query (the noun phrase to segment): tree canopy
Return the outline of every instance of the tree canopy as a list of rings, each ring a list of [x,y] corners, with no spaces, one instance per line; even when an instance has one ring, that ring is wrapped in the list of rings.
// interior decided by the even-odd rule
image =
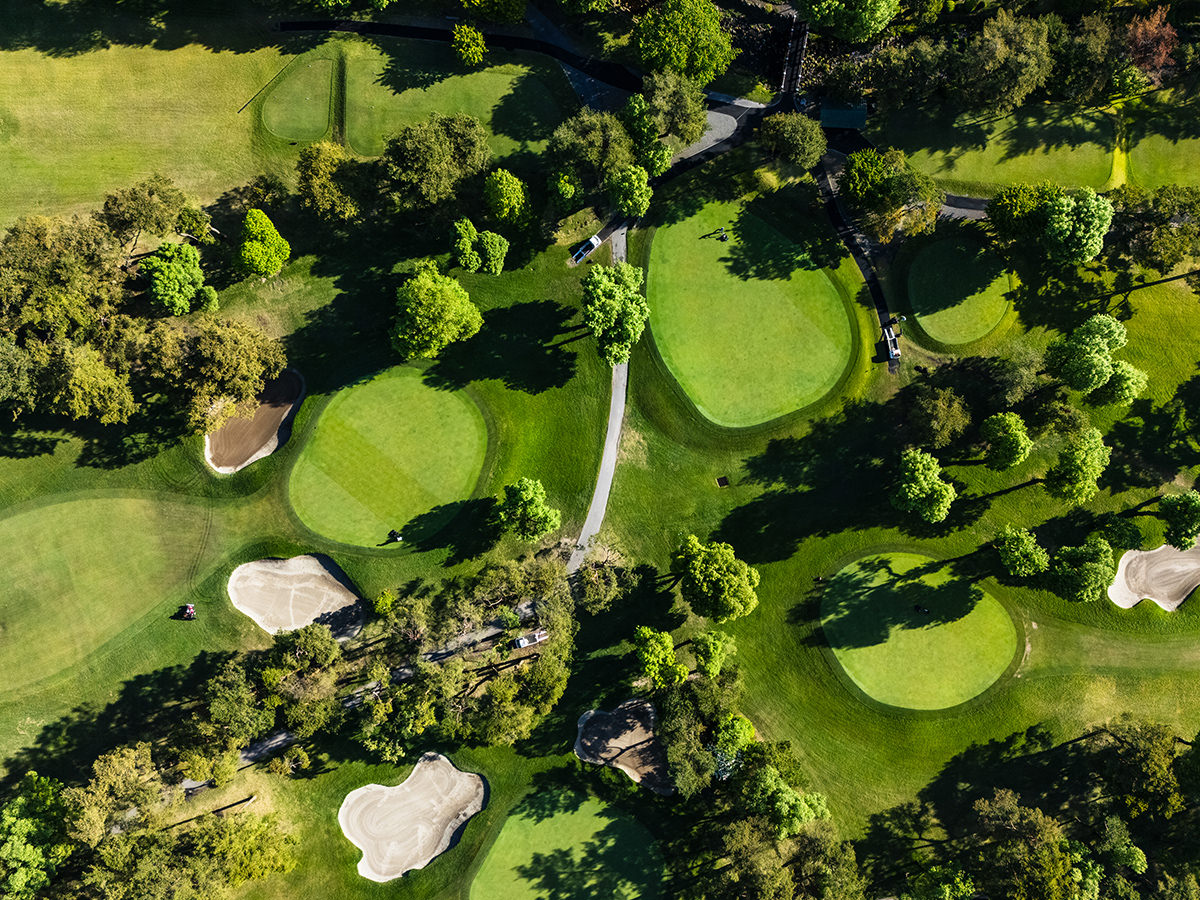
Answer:
[[[433,112],[426,121],[405,126],[387,142],[383,156],[383,164],[393,203],[401,210],[431,209],[444,204],[456,195],[463,180],[485,171],[492,158],[487,131],[477,118],[464,114],[446,116]]]
[[[839,189],[863,215],[863,226],[869,235],[880,242],[888,242],[901,231],[915,234],[931,231],[936,223],[937,216],[946,194],[927,176],[911,168],[903,151],[895,148],[881,152],[873,148],[852,152],[847,158]]]
[[[190,244],[168,244],[163,245],[155,252],[141,261],[141,271],[148,278],[151,297],[173,315],[183,315],[191,310],[194,302],[203,287],[204,277],[200,267],[200,252]]]
[[[826,151],[827,143],[824,132],[817,120],[800,112],[779,113],[764,119],[759,129],[759,139],[769,153],[803,169],[810,169],[818,163]]]
[[[672,558],[671,571],[679,577],[681,592],[696,613],[722,623],[747,615],[756,608],[758,601],[756,591],[760,578],[758,571],[737,558],[731,545],[720,542],[701,543],[695,535],[688,535]]]
[[[1002,471],[1018,465],[1027,459],[1033,447],[1033,442],[1021,417],[1014,412],[1003,412],[989,417],[980,425],[980,436],[987,445],[985,457],[987,464],[990,468]]]
[[[629,165],[612,174],[606,184],[610,200],[618,212],[622,215],[635,218],[645,215],[649,207],[654,192],[648,183],[649,177],[646,169],[636,165]]]
[[[1080,546],[1061,547],[1055,555],[1053,563],[1053,579],[1057,592],[1066,599],[1076,602],[1099,602],[1104,601],[1115,574],[1115,565],[1111,545],[1100,535],[1091,535]]]
[[[648,114],[660,136],[674,137],[680,146],[688,146],[699,140],[708,128],[706,100],[700,83],[669,69],[648,74],[644,81],[643,95],[647,101]]]
[[[527,540],[535,540],[559,528],[561,523],[561,512],[548,505],[544,486],[540,480],[525,477],[512,484],[506,486],[496,512],[501,524],[521,538]]]
[[[729,34],[721,25],[719,10],[711,0],[665,0],[649,10],[636,25],[635,34],[638,49],[644,64],[650,70],[671,70],[704,86],[724,72],[737,54]]]
[[[433,358],[449,344],[472,337],[482,328],[482,316],[459,281],[439,273],[435,263],[427,260],[419,264],[415,272],[397,291],[398,312],[391,334],[392,346],[405,358]]]
[[[649,319],[649,307],[640,289],[644,278],[642,269],[623,262],[610,266],[595,266],[583,278],[583,322],[595,336],[600,354],[609,366],[627,362]]]
[[[660,690],[683,681],[687,676],[687,668],[677,662],[673,641],[670,634],[642,625],[635,630],[633,642],[643,676],[648,680],[653,690]]]
[[[957,494],[953,486],[942,479],[942,471],[938,460],[924,450],[914,449],[905,450],[901,457],[896,482],[891,493],[892,504],[898,509],[915,514],[925,521],[932,523],[944,521]]]
[[[993,541],[1002,564],[1009,574],[1018,577],[1030,577],[1046,571],[1049,567],[1049,556],[1046,550],[1040,546],[1035,536],[1027,529],[1006,525]]]
[[[238,269],[245,276],[269,277],[278,273],[291,255],[290,245],[279,233],[274,225],[261,209],[252,209],[247,212],[243,224],[237,262]]]
[[[1080,504],[1092,498],[1098,490],[1097,481],[1110,462],[1111,450],[1104,444],[1102,434],[1096,428],[1089,428],[1065,446],[1045,477],[1045,489],[1053,496],[1073,504]]]
[[[1174,494],[1163,497],[1159,504],[1159,513],[1165,524],[1165,538],[1167,543],[1182,551],[1190,550],[1195,544],[1200,531],[1200,492],[1192,489],[1180,494]]]
[[[900,10],[900,0],[804,0],[800,7],[802,16],[822,29],[828,29],[838,37],[852,43],[859,43],[870,40],[883,31]]]

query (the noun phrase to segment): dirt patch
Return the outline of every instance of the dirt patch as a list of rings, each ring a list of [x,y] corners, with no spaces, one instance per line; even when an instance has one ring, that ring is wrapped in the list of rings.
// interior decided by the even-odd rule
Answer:
[[[578,733],[575,749],[576,756],[587,762],[614,767],[624,772],[635,782],[657,793],[668,794],[673,792],[667,772],[665,752],[654,734],[655,710],[647,700],[630,699],[621,704],[612,711],[590,710],[578,719]]]
[[[1130,608],[1144,599],[1149,599],[1167,611],[1174,611],[1200,584],[1200,546],[1182,552],[1167,544],[1152,551],[1130,550],[1121,556],[1113,584],[1108,589],[1109,598],[1121,608]]]
[[[210,467],[222,474],[231,474],[272,453],[290,437],[291,421],[305,394],[305,382],[298,372],[288,368],[277,378],[267,384],[257,400],[259,404],[251,418],[234,417],[214,433],[205,436],[205,457]]]
[[[412,870],[421,868],[454,845],[467,821],[486,806],[486,785],[480,774],[461,772],[448,758],[436,753],[425,753],[403,783],[397,786],[370,784],[350,792],[339,809],[338,821],[346,838],[364,853],[356,868],[360,875],[376,882],[390,881]]]
[[[267,631],[273,633],[298,629],[315,622],[327,624],[340,639],[351,637],[361,629],[363,618],[361,600],[352,583],[336,563],[324,556],[306,555],[285,559],[263,559],[238,566],[229,577],[228,592],[233,605]]]

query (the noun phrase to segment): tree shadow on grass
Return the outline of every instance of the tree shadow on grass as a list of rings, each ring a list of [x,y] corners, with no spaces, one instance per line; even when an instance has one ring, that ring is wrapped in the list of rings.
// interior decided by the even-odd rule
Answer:
[[[836,649],[868,647],[886,642],[895,628],[914,630],[932,628],[960,620],[971,612],[983,597],[983,593],[969,581],[954,579],[935,586],[920,579],[924,576],[945,567],[940,562],[899,573],[893,570],[889,556],[877,556],[860,561],[853,570],[840,572],[831,578],[824,590],[822,608],[830,613],[820,634],[814,633],[814,637]]]
[[[567,768],[561,767],[533,774],[529,791],[513,809],[511,815],[537,822],[543,822],[557,815],[577,812],[588,798],[586,792],[581,789],[578,773]]]
[[[964,229],[956,224],[951,234],[945,235],[944,239],[955,244],[957,250],[953,255],[939,254],[940,266],[919,268],[918,273],[929,276],[915,287],[909,282],[907,290],[909,304],[915,316],[928,315],[957,306],[968,298],[984,291],[1006,272],[1005,261],[997,254],[963,233]],[[939,233],[945,229],[944,225],[939,227]]]
[[[538,72],[534,70],[522,73],[513,84],[510,90],[499,99],[491,112],[491,125],[494,132],[518,142],[524,148],[531,143],[548,140],[561,120],[561,112],[551,97],[547,103],[547,90]]]
[[[376,82],[398,95],[409,89],[425,90],[456,74],[452,68],[454,60],[446,46],[427,42],[401,41],[372,35],[369,39],[381,52],[385,58],[383,69],[377,75]]]
[[[511,390],[534,394],[565,385],[575,373],[575,353],[565,345],[583,335],[567,324],[574,313],[567,307],[552,300],[537,300],[484,311],[482,329],[471,339],[450,345],[424,373],[424,380],[430,386],[445,390],[458,390],[476,380],[500,380]]]
[[[624,822],[612,821],[582,844],[572,848],[533,853],[531,861],[517,866],[516,871],[538,894],[548,900],[591,900],[598,897],[615,898],[638,896],[647,885],[662,880],[662,871],[657,869],[650,845],[636,841]]]
[[[814,184],[806,183],[788,186],[772,193],[757,196],[742,204],[732,227],[734,239],[722,260],[732,274],[741,279],[787,279],[796,271],[836,267],[849,253],[830,224]]]
[[[447,547],[451,551],[443,564],[448,567],[481,556],[495,546],[502,531],[495,514],[497,502],[494,497],[481,497],[440,505],[411,519],[400,531],[405,544],[423,553]]]

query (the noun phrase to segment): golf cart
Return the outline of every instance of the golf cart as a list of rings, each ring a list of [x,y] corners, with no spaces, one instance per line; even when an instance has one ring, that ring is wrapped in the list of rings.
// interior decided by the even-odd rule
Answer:
[[[181,618],[186,621],[194,620],[196,616],[194,604],[189,603],[184,605],[182,612]]]

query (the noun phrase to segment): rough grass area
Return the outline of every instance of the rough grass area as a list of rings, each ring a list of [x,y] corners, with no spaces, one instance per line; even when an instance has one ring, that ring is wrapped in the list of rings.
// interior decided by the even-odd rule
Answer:
[[[323,411],[291,474],[290,498],[298,516],[312,530],[336,541],[370,547],[387,540],[388,531],[399,528],[416,516],[470,496],[481,469],[487,445],[487,428],[477,405],[465,392],[438,390],[425,385],[418,369],[398,366],[338,394]]]
[[[270,86],[262,105],[262,118],[267,129],[281,138],[298,141],[315,141],[325,136],[330,128],[334,68],[335,60],[321,55],[307,54],[296,59]]]
[[[821,598],[822,626],[832,652],[853,682],[869,696],[887,705],[915,709],[943,709],[964,702],[986,690],[1008,667],[1017,648],[1017,633],[1009,614],[997,601],[967,581],[954,579],[939,563],[917,554],[895,553],[868,557],[847,566],[831,579]]]
[[[1012,283],[1001,259],[971,238],[953,237],[937,241],[922,248],[910,264],[907,283],[909,306],[922,331],[939,344],[954,345],[972,343],[989,335],[1003,320],[1010,304],[1007,295]]]
[[[900,111],[871,123],[870,137],[882,146],[894,146],[904,150],[915,168],[937,179],[949,192],[987,197],[1007,184],[1049,180],[1068,186],[1104,187],[1111,176],[1115,134],[1111,118],[1099,111],[1073,113],[1053,105],[1033,105],[1003,117],[956,117],[921,111]]]
[[[1124,111],[1128,115],[1129,127],[1128,174],[1131,182],[1151,188],[1167,184],[1198,185],[1200,181],[1200,99],[1195,91],[1177,89],[1152,93],[1125,104]]]
[[[471,884],[470,900],[529,900],[557,896],[601,897],[622,900],[652,899],[663,896],[663,860],[650,834],[631,817],[587,796],[565,790],[528,795],[511,814]]]
[[[553,130],[566,116],[575,102],[557,65],[536,56],[492,52],[484,69],[463,72],[449,47],[441,43],[379,39],[374,43],[347,44],[346,75],[346,137],[351,148],[364,157],[382,154],[385,139],[404,126],[424,119],[433,111],[446,115],[465,113],[479,118],[491,132],[491,148],[497,156],[540,152]]]
[[[687,217],[658,227],[651,250],[647,294],[651,310],[651,331],[660,355],[694,404],[712,423],[741,428],[777,418],[820,400],[838,384],[857,353],[858,333],[848,308],[857,285],[850,267],[839,270],[837,248],[825,242],[824,221],[807,219],[818,214],[808,202],[807,184],[781,188],[777,195],[755,195],[739,201],[713,201]],[[714,236],[723,225],[732,236],[726,243]]]

